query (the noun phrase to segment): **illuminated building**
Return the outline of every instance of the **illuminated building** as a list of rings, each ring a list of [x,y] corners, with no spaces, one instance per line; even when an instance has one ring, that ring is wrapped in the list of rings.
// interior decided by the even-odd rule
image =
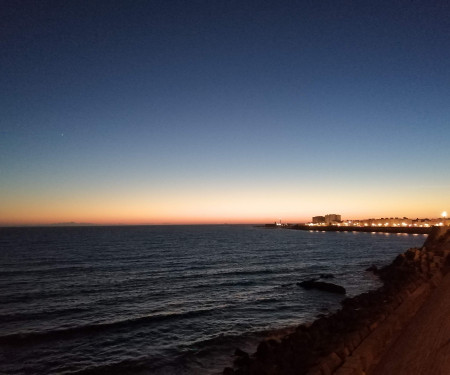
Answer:
[[[341,222],[341,215],[333,214],[329,214],[325,215],[325,223],[328,225],[330,225]]]

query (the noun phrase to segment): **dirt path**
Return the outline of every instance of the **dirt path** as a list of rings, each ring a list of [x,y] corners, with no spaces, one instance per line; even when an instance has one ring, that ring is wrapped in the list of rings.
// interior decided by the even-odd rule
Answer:
[[[387,350],[377,365],[370,371],[368,375],[450,375],[450,272],[442,281],[440,285],[435,289],[408,326],[403,331],[400,336]]]

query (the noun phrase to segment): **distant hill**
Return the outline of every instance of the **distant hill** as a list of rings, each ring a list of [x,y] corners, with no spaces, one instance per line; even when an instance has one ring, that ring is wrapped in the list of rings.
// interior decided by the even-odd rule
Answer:
[[[68,222],[63,222],[61,223],[54,223],[46,225],[48,226],[96,226],[96,224],[90,223],[86,223]]]

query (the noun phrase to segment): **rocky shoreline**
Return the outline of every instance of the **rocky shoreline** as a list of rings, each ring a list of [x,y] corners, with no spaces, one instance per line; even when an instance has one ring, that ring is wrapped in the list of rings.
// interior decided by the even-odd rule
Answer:
[[[432,290],[438,286],[443,277],[450,269],[450,227],[434,228],[421,248],[412,248],[396,257],[391,264],[380,269],[372,269],[384,284],[380,288],[342,301],[342,308],[333,314],[319,318],[311,324],[303,324],[297,327],[295,331],[278,339],[266,339],[259,344],[255,353],[251,355],[241,350],[236,349],[233,367],[228,367],[223,370],[223,375],[327,375],[336,374],[340,375],[365,374],[374,366],[389,343],[393,341],[422,305]]]

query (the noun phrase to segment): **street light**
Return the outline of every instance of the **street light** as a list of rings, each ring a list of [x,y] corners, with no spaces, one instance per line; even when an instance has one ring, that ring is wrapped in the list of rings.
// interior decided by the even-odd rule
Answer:
[[[445,226],[446,224],[447,212],[445,211],[444,210],[441,214],[441,215],[443,218],[443,225]]]

